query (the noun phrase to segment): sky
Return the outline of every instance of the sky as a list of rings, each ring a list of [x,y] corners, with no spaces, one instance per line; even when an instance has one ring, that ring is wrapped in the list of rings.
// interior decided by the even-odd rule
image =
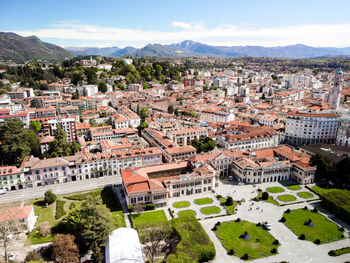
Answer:
[[[123,47],[128,46],[141,47],[151,43],[167,44],[190,40],[212,45],[224,45],[228,46],[239,45],[280,46],[298,44],[303,44],[318,47],[350,47],[350,0],[344,0],[206,0],[106,0],[0,0],[0,31],[17,33],[23,36],[35,35],[44,41],[66,47],[78,46],[103,47],[114,46]]]

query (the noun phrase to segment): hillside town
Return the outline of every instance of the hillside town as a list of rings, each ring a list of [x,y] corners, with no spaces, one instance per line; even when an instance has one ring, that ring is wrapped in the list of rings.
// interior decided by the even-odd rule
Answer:
[[[312,187],[316,183],[349,186],[350,182],[348,173],[350,148],[350,73],[339,67],[288,67],[279,63],[272,67],[270,58],[259,62],[247,59],[195,58],[187,59],[121,58],[115,59],[98,56],[88,56],[63,61],[62,63],[30,62],[24,64],[6,63],[0,65],[0,183],[1,203],[14,203],[14,207],[0,209],[0,221],[6,221],[13,212],[14,218],[23,220],[29,241],[33,245],[52,241],[57,242],[55,232],[43,235],[43,221],[53,230],[53,223],[40,217],[41,209],[55,209],[55,226],[59,221],[68,222],[63,215],[76,211],[71,206],[101,187],[107,189],[113,201],[106,201],[102,195],[102,203],[124,222],[110,235],[101,253],[100,243],[91,242],[95,247],[79,244],[80,262],[103,262],[93,256],[103,255],[105,262],[121,262],[112,257],[129,257],[132,262],[155,262],[155,258],[169,262],[206,262],[215,258],[215,251],[210,250],[201,261],[193,251],[186,255],[193,259],[180,261],[182,255],[174,253],[171,243],[149,249],[153,234],[141,231],[141,217],[148,210],[161,213],[165,220],[181,216],[181,204],[194,206],[193,212],[209,235],[208,242],[213,242],[212,222],[221,222],[221,217],[259,218],[261,222],[274,220],[273,229],[278,222],[274,215],[290,202],[293,208],[309,207],[313,203],[290,193],[287,187],[295,185],[313,198],[309,200],[320,202]],[[52,208],[48,201],[39,209],[37,203],[28,200],[46,197],[47,191],[58,197]],[[196,209],[196,203],[206,199],[213,204],[214,212]],[[287,192],[293,199],[284,201],[270,189],[275,187]],[[233,250],[226,255],[216,251],[216,262],[230,262],[227,257],[237,250]],[[18,262],[24,262],[24,256],[8,240],[8,248],[14,247],[11,256],[17,254]],[[276,261],[290,260],[282,250]],[[238,256],[249,260],[248,252]],[[344,244],[349,245],[348,239],[340,238]],[[88,204],[78,204],[88,211]],[[262,226],[271,230],[271,225],[266,223]],[[133,249],[121,241],[132,243]],[[165,235],[162,240],[171,238]]]

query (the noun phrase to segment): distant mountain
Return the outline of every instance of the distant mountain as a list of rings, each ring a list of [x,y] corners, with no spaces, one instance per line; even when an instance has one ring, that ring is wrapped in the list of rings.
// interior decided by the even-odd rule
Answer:
[[[29,60],[57,61],[67,58],[70,58],[74,57],[73,54],[58,46],[44,42],[35,36],[23,37],[14,33],[6,32],[0,32],[0,60],[12,60],[17,62],[21,62]]]
[[[91,47],[66,47],[66,50],[70,52],[76,56],[96,55],[105,56],[110,57],[108,56],[113,56],[112,54],[120,50],[120,48],[116,47],[107,47],[103,48]]]
[[[139,49],[132,47],[129,46],[122,49],[120,49],[109,56],[113,57],[117,57],[127,55],[133,56],[131,55]]]

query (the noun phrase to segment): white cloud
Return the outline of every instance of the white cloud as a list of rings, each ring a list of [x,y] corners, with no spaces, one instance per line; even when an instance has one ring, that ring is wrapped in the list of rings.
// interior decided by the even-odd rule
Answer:
[[[94,44],[95,41],[100,47],[104,43],[121,46],[130,45],[138,47],[144,46],[148,43],[159,43],[164,44],[182,41],[188,39],[208,44],[223,45],[251,45],[272,46],[296,44],[300,43],[312,46],[326,46],[341,47],[350,46],[350,23],[344,24],[305,24],[289,26],[261,27],[254,25],[219,25],[212,28],[206,28],[202,22],[194,22],[188,23],[177,21],[172,22],[172,26],[180,29],[174,32],[166,32],[155,30],[142,30],[112,27],[103,27],[95,25],[82,24],[77,21],[66,21],[47,28],[40,29],[33,31],[17,31],[16,33],[24,36],[35,35],[41,38],[54,39],[61,43],[77,42]]]

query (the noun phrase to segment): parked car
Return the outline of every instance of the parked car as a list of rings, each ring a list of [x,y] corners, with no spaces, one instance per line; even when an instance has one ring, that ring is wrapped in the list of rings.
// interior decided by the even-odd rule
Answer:
[[[270,224],[266,223],[265,222],[264,227],[266,230],[271,230],[271,228],[272,228]]]
[[[14,252],[10,252],[9,254],[8,252],[8,260],[12,262],[13,262],[15,257],[15,253]]]
[[[244,185],[244,183],[242,182],[238,182],[238,185]]]
[[[0,195],[5,194],[6,193],[6,189],[2,188],[0,190]]]

